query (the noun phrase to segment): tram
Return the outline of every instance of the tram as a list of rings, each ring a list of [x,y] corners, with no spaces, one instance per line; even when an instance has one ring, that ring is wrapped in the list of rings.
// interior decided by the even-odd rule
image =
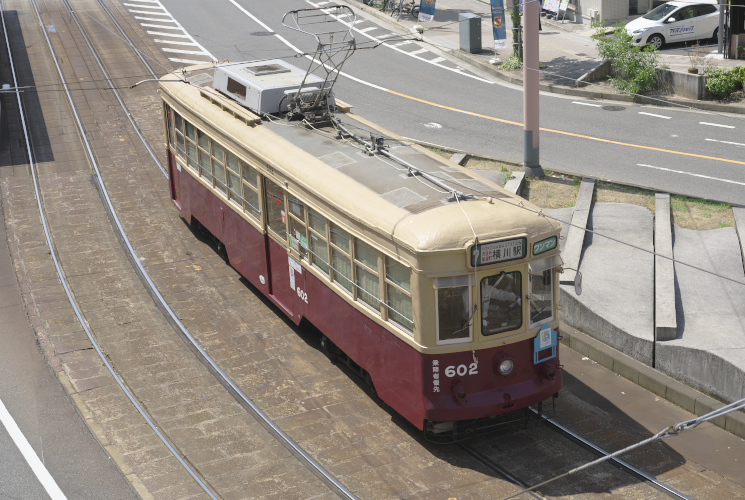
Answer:
[[[374,388],[380,399],[435,441],[454,441],[525,417],[530,407],[558,394],[563,382],[558,353],[558,286],[560,225],[525,200],[505,191],[502,187],[350,112],[352,108],[328,92],[328,81],[279,59],[250,62],[196,65],[165,76],[159,81],[166,133],[170,196],[185,221],[208,232],[233,267],[297,324],[308,322],[322,332],[321,344],[329,356],[348,361]]]

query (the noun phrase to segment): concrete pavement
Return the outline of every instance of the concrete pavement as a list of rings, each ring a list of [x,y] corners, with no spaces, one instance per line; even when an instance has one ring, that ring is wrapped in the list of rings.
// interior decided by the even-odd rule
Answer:
[[[690,231],[671,224],[668,203],[658,201],[657,218],[646,208],[620,204],[593,204],[592,195],[581,197],[573,208],[546,211],[564,223],[562,245],[567,251],[565,265],[579,270],[584,275],[580,294],[571,285],[562,285],[562,318],[574,334],[565,334],[565,342],[610,368],[692,412],[701,414],[723,405],[716,400],[729,402],[745,397],[745,285],[745,244],[745,208],[735,208],[736,227],[707,231]],[[507,60],[513,50],[494,51],[489,3],[482,0],[438,0],[434,22],[422,24],[424,41],[494,76],[521,85],[521,71],[504,71],[492,63],[497,59]],[[541,90],[584,97],[623,100],[633,99],[605,87],[577,88],[576,80],[600,64],[589,25],[544,20],[540,38]],[[482,17],[482,52],[473,54],[460,50],[459,13],[472,13]],[[668,101],[714,111],[745,112],[745,103],[722,103],[664,96]],[[691,63],[684,47],[660,52],[661,63],[672,69],[686,72]],[[745,438],[745,413],[740,412],[718,420],[718,424]],[[382,23],[394,23],[391,17],[356,0],[343,1]],[[398,27],[411,31],[418,22],[409,15],[398,20]],[[682,390],[661,373],[662,372],[702,392]],[[717,59],[718,66],[738,66],[742,61]],[[655,239],[665,224],[671,226],[669,237]],[[670,270],[665,255],[678,260]],[[567,270],[562,280],[571,281],[573,270]],[[636,363],[618,362],[626,354]],[[601,349],[592,337],[611,347]],[[590,338],[575,331],[590,332]],[[713,45],[703,50],[717,51]],[[507,15],[507,29],[512,25]]]

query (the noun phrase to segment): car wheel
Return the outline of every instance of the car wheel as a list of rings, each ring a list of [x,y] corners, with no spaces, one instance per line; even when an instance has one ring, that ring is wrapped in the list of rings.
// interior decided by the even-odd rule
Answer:
[[[712,39],[716,42],[718,42],[718,28],[715,28],[714,33],[713,31]]]
[[[648,38],[647,43],[647,44],[652,46],[659,50],[660,49],[664,46],[664,39],[661,35],[657,34],[653,34]]]

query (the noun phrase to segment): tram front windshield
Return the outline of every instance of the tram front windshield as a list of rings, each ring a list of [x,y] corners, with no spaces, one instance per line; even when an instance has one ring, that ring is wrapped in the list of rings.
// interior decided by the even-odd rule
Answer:
[[[482,335],[491,335],[520,328],[522,324],[522,274],[518,271],[506,272],[487,277],[481,280],[482,320]]]

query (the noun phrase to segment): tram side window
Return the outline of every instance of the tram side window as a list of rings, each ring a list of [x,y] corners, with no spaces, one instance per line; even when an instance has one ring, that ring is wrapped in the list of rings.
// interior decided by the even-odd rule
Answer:
[[[531,265],[529,275],[529,295],[530,317],[530,324],[532,325],[539,322],[552,320],[553,315],[553,290],[552,279],[554,270],[553,268],[542,270]]]
[[[522,276],[519,271],[513,272],[504,272],[484,278],[481,282],[482,322],[482,335],[491,335],[519,328],[522,324]]]
[[[380,299],[380,282],[378,274],[378,251],[369,245],[360,240],[355,237],[355,268],[357,291],[357,298],[371,307],[379,311],[381,302]]]
[[[307,258],[308,241],[305,223],[305,204],[294,196],[288,195],[289,223],[289,239],[290,247],[298,251],[303,259]]]
[[[175,133],[176,146],[183,154],[185,151],[184,126],[184,121],[178,113],[174,112],[174,122],[176,134]]]
[[[386,303],[388,310],[388,319],[409,331],[413,331],[413,318],[411,292],[411,270],[391,257],[385,256],[386,298]]]
[[[266,177],[265,182],[265,196],[267,219],[267,225],[275,234],[284,240],[286,237],[286,216],[284,198],[285,196],[284,189]]]
[[[312,210],[308,208],[309,242],[309,249],[311,256],[311,261],[313,265],[322,271],[329,276],[329,249],[327,239],[327,234],[328,222],[326,218],[316,213]]]
[[[198,161],[196,141],[196,128],[189,122],[185,121],[186,141],[186,147],[187,163],[193,170],[198,171]]]
[[[220,144],[213,140],[211,141],[212,153],[212,166],[215,182],[215,187],[224,193],[227,194],[226,177],[226,172],[224,164],[225,161],[224,156],[224,149]]]
[[[199,170],[201,176],[208,180],[211,185],[213,183],[213,179],[211,163],[211,156],[209,150],[209,137],[201,131],[197,131],[198,140]]]
[[[332,280],[340,285],[344,288],[351,294],[352,290],[351,242],[351,236],[345,231],[334,224],[330,222],[330,232]]]

